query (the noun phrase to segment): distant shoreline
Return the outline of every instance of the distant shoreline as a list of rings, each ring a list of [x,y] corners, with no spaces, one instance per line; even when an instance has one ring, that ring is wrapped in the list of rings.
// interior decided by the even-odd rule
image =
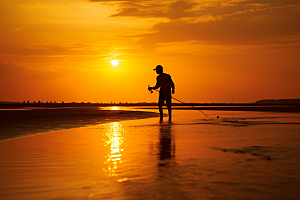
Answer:
[[[69,106],[74,107],[78,107],[82,106],[87,107],[101,106],[99,107],[116,106],[154,106],[158,104],[155,102],[150,103],[144,102],[133,103],[123,102],[116,103],[116,102],[107,103],[103,103],[79,102],[67,102],[61,101],[63,102],[49,101],[45,102],[39,101],[31,101],[33,102],[28,101],[18,102],[4,101],[0,101],[0,108],[4,108],[25,107],[31,106],[32,107],[46,106],[53,107],[64,107]],[[259,100],[255,102],[245,103],[213,103],[215,102],[207,103],[200,103],[186,102],[182,102],[172,97],[173,98],[172,105],[175,106],[189,105],[194,106],[269,106],[267,105],[277,106],[281,105],[282,106],[293,106],[295,107],[300,106],[300,98],[296,99],[267,99]]]
[[[212,110],[235,111],[255,111],[276,112],[289,112],[300,113],[300,104],[270,104],[248,103],[184,103],[186,104],[178,103],[172,103],[172,108],[177,110],[191,110],[195,109],[204,110]],[[84,103],[29,103],[22,104],[24,103],[6,103],[4,104],[0,104],[0,110],[19,109],[25,109],[44,108],[48,109],[61,108],[89,108],[94,109],[92,108],[107,107],[133,107],[137,109],[157,109],[157,103],[139,103],[121,104],[123,103],[115,104],[106,104]]]

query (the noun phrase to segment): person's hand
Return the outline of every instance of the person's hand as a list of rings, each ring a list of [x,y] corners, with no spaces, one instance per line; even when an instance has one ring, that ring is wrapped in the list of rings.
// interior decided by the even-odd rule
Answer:
[[[176,93],[175,92],[175,89],[172,89],[172,94]]]

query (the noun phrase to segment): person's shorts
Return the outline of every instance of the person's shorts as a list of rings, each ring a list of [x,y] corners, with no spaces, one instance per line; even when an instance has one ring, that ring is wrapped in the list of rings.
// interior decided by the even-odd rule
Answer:
[[[166,101],[166,105],[171,105],[171,93],[166,93],[168,94],[162,93],[160,93],[159,96],[159,100],[158,105],[160,106],[164,105],[164,101]]]

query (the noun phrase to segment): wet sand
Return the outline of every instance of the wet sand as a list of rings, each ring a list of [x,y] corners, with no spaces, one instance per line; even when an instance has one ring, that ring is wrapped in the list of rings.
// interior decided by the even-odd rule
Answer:
[[[81,107],[59,108],[53,108],[36,107],[32,108],[28,107],[24,107],[20,109],[14,109],[0,110],[0,140],[12,139],[13,138],[42,133],[72,128],[83,127],[88,125],[92,125],[113,122],[117,122],[125,120],[144,119],[142,118],[157,117],[159,114],[152,112],[133,111],[123,110],[102,110],[97,107]]]
[[[57,131],[4,141],[0,141],[0,195],[3,200],[52,199],[130,199],[134,200],[147,199],[179,199],[234,199],[242,200],[265,199],[280,200],[284,199],[293,200],[299,199],[300,173],[299,167],[300,115],[296,113],[229,112],[207,111],[211,119],[207,119],[197,112],[192,111],[174,110],[174,121],[170,123],[165,122],[159,123],[157,118],[153,118],[107,123],[84,127]],[[220,118],[216,119],[217,114]]]

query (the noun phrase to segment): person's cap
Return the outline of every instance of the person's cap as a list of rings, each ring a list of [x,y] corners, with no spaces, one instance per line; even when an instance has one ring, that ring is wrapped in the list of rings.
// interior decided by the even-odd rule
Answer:
[[[152,70],[160,70],[158,69],[163,70],[163,67],[161,65],[157,65],[155,69]]]

